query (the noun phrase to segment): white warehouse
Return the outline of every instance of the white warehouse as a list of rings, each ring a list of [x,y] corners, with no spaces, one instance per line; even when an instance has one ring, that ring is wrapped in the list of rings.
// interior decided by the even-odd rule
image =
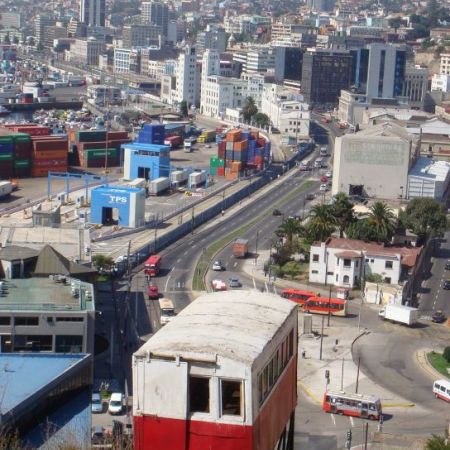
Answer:
[[[450,163],[446,161],[435,161],[426,157],[420,157],[408,175],[408,184],[407,195],[408,199],[420,197],[426,197],[441,201],[444,197],[450,182]]]
[[[404,128],[392,123],[383,123],[354,134],[349,134],[336,138],[334,157],[332,194],[336,195],[339,191],[349,195],[361,195],[367,197],[382,199],[396,199],[404,197],[407,189],[408,173],[417,158],[420,146],[420,137],[416,137],[408,133]]]

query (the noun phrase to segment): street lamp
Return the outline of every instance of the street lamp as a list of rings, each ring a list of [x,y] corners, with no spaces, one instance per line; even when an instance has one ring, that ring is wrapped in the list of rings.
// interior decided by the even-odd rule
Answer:
[[[260,230],[258,230],[256,234],[255,251],[255,264],[256,266],[258,255],[258,238]]]
[[[331,284],[329,288],[328,305],[328,313],[327,326],[330,327],[331,308]]]

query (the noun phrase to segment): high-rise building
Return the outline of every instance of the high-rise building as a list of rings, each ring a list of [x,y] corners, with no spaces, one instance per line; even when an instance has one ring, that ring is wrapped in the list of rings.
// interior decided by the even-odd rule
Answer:
[[[319,49],[308,49],[303,56],[302,75],[302,87],[304,98],[307,103],[318,103],[322,104],[329,103],[333,104],[337,103],[341,90],[349,88],[352,79],[353,57],[348,51]]]
[[[176,73],[176,81],[177,101],[180,102],[184,100],[190,105],[198,106],[200,102],[200,91],[199,68],[197,64],[196,52],[194,47],[186,46],[184,50],[179,54]]]
[[[80,0],[80,21],[88,26],[92,26],[105,27],[105,0]]]
[[[123,27],[123,48],[142,47],[152,45],[157,45],[162,31],[160,26],[151,24],[144,25],[132,25]]]
[[[152,1],[150,2],[142,2],[142,20],[143,24],[149,23],[160,26],[162,30],[164,36],[167,36],[168,32],[169,13],[168,6],[161,2]]]
[[[224,29],[220,27],[216,28],[209,25],[208,24],[206,30],[197,34],[196,46],[198,54],[201,55],[203,54],[205,50],[216,50],[220,53],[225,52],[227,45],[227,34]]]
[[[397,46],[390,44],[385,44],[375,43],[367,46],[369,52],[367,76],[367,86],[366,93],[369,98],[393,98],[402,95],[403,85],[405,76],[406,58],[406,51],[404,47]]]
[[[38,43],[42,44],[44,40],[44,30],[46,26],[56,25],[55,24],[55,20],[47,16],[39,15],[37,15],[34,22],[35,28],[35,33],[36,43]]]

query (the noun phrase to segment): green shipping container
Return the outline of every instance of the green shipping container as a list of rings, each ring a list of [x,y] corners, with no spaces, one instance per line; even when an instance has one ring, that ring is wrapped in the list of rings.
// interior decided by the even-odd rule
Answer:
[[[217,176],[217,167],[215,167],[211,166],[210,169],[210,175],[215,176]]]
[[[90,149],[84,151],[83,155],[86,160],[96,159],[100,159],[105,158],[106,149]],[[108,149],[108,157],[117,157],[117,154],[118,150],[114,148],[110,149]]]
[[[211,157],[210,160],[210,166],[213,167],[223,167],[225,163],[223,159],[220,159],[216,157]]]
[[[12,161],[13,159],[13,153],[0,153],[0,161]]]
[[[80,131],[76,133],[76,137],[79,142],[98,142],[105,141],[106,139],[106,131]]]
[[[14,167],[17,168],[26,168],[30,167],[30,160],[15,160],[14,163]]]
[[[14,142],[13,138],[8,135],[9,136],[0,136],[0,143],[3,144],[13,144]]]
[[[14,142],[20,143],[25,142],[31,142],[31,138],[29,134],[27,133],[14,133],[10,136],[13,138]]]

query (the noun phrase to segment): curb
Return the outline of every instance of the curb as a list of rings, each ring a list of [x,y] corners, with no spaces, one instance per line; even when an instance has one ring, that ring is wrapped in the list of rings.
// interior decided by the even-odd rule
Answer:
[[[306,394],[312,401],[318,405],[321,405],[322,403],[312,391],[300,380],[297,381],[297,386],[299,386]]]
[[[416,406],[416,404],[411,402],[412,403],[387,403],[381,402],[383,408],[411,408]]]
[[[415,358],[417,363],[420,368],[430,376],[433,380],[445,378],[449,378],[432,367],[432,365],[428,362],[427,353],[433,351],[430,349],[422,349],[415,352]]]

